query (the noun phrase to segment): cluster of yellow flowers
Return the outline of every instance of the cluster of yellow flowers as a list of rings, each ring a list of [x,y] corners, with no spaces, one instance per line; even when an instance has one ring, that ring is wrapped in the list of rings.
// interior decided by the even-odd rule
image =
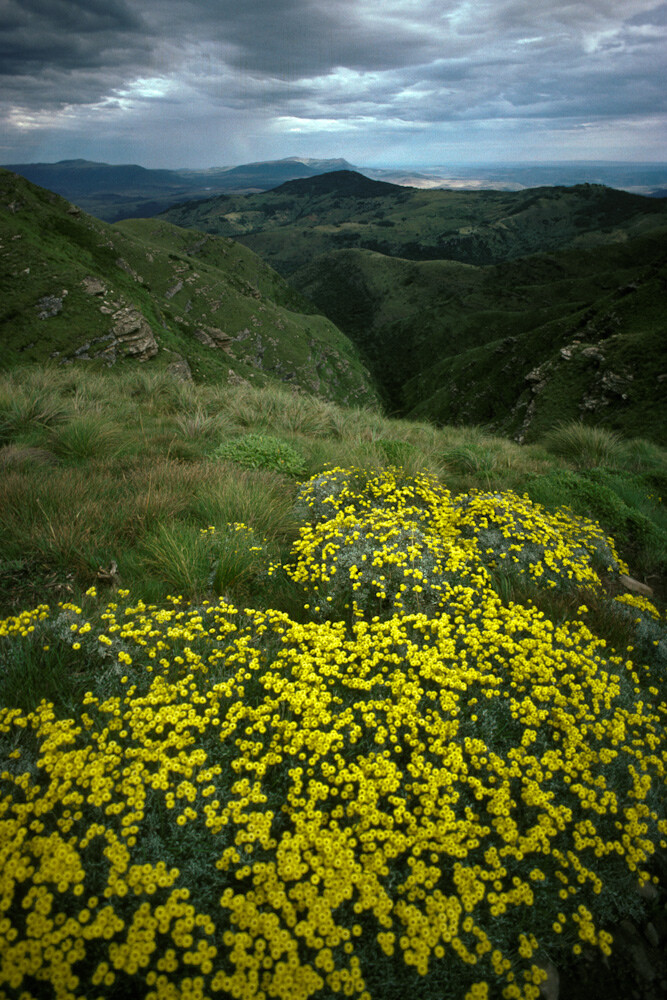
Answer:
[[[449,595],[465,583],[479,593],[490,586],[489,570],[500,568],[511,574],[527,574],[539,587],[600,586],[602,575],[628,571],[615,552],[613,543],[594,522],[564,512],[551,513],[529,499],[510,493],[473,493],[453,498],[445,487],[424,475],[407,479],[395,468],[356,478],[338,467],[311,480],[302,490],[296,508],[311,516],[295,547],[297,562],[286,569],[295,580],[303,584],[315,616],[356,619],[406,612],[431,612],[448,607]]]
[[[478,542],[481,556],[487,565],[519,573],[527,572],[533,581],[543,586],[558,587],[574,583],[581,586],[596,586],[600,584],[600,573],[627,572],[627,567],[619,559],[612,542],[596,523],[576,516],[570,511],[548,512],[525,495],[521,497],[511,493],[474,493],[455,500],[459,515],[457,525],[464,535],[475,538]]]
[[[612,941],[595,914],[623,906],[623,897],[651,878],[650,859],[657,846],[667,847],[667,822],[660,812],[667,761],[664,702],[647,669],[615,654],[578,619],[556,625],[534,607],[502,603],[489,584],[476,539],[464,535],[472,513],[427,482],[377,478],[368,492],[339,489],[329,516],[304,531],[295,549],[294,575],[320,587],[321,601],[347,547],[347,532],[365,532],[372,555],[346,568],[352,599],[359,574],[374,582],[400,571],[407,587],[386,587],[382,615],[365,615],[358,601],[349,619],[296,622],[280,611],[240,610],[223,601],[191,607],[175,598],[165,609],[128,602],[124,591],[91,620],[77,604],[61,605],[84,658],[100,650],[100,689],[87,692],[75,718],[60,718],[46,701],[30,712],[0,709],[0,996],[38,1000],[49,983],[57,1000],[89,1000],[122,993],[157,1000],[230,996],[244,1000],[301,1000],[332,994],[381,1000],[391,982],[411,989],[420,975],[457,983],[459,1000],[536,1000],[545,974],[542,949],[596,947],[608,954]],[[51,613],[45,606],[0,623],[0,641],[42,648]],[[428,610],[405,610],[420,561],[432,541],[435,548],[429,580],[435,596]],[[580,545],[568,549],[567,533],[558,550],[558,565],[578,579],[591,579]],[[397,532],[414,532],[416,551],[400,550]],[[521,532],[528,532],[530,510],[521,502]]]
[[[632,609],[637,609],[640,613],[643,612],[655,620],[660,621],[661,616],[659,611],[655,605],[649,598],[639,594],[627,593],[616,596],[615,601]]]

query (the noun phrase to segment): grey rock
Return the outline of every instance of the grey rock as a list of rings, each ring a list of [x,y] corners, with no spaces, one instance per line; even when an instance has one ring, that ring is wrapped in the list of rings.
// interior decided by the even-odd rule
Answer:
[[[231,345],[233,338],[220,329],[210,326],[198,327],[193,333],[193,336],[202,343],[207,346],[220,348],[227,353],[231,353]]]
[[[81,283],[86,293],[94,296],[106,294],[106,287],[100,279],[91,276],[85,277]]]
[[[211,337],[202,329],[197,329],[193,331],[193,336],[201,343],[208,347],[215,348],[215,343]]]
[[[639,594],[647,596],[652,596],[653,592],[652,588],[625,574],[620,574],[619,581],[626,589]]]
[[[639,883],[637,887],[637,891],[641,898],[648,901],[653,902],[659,898],[659,891],[653,883],[646,881],[648,882]]]
[[[130,275],[133,279],[139,283],[143,283],[143,277],[138,274],[123,258],[118,258],[115,263],[120,268]]]
[[[656,929],[652,922],[649,922],[644,929],[645,936],[653,948],[658,948],[660,944],[660,938]]]
[[[559,996],[559,977],[558,968],[550,961],[548,961],[540,966],[546,972],[547,976],[546,980],[539,985],[540,993],[544,998],[544,1000],[558,1000]]]
[[[158,353],[158,347],[152,329],[140,311],[132,307],[123,307],[114,314],[112,331],[114,335],[114,348],[119,349],[124,355],[134,357],[143,361],[153,357]]]
[[[36,307],[39,311],[38,318],[42,320],[56,316],[62,311],[63,305],[63,297],[57,296],[45,296],[36,303]]]
[[[242,385],[247,386],[251,384],[231,369],[228,369],[228,384],[240,386]]]
[[[189,364],[185,358],[179,356],[176,360],[170,363],[167,368],[167,372],[178,381],[183,382],[193,381],[192,373]]]

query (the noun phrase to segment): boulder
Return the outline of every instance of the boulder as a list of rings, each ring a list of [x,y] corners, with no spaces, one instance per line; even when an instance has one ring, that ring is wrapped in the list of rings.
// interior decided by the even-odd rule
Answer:
[[[134,357],[142,361],[154,357],[158,351],[158,346],[151,328],[146,319],[138,309],[131,307],[124,307],[114,312],[112,331],[114,338],[113,349],[127,356]]]

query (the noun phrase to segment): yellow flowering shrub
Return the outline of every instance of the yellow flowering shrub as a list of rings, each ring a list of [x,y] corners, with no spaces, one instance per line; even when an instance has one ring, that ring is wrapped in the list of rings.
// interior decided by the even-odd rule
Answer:
[[[401,482],[395,472],[361,484],[337,472],[336,489],[295,545],[291,572],[325,603],[330,589],[339,605],[349,595],[351,614],[296,622],[283,612],[239,609],[223,601],[191,607],[176,599],[164,608],[129,602],[126,591],[93,616],[74,604],[40,608],[0,623],[0,650],[44,655],[44,646],[79,643],[74,655],[99,665],[98,677],[70,717],[43,701],[31,711],[0,708],[0,997],[69,1000],[117,996],[304,1000],[339,995],[375,1000],[410,995],[482,1000],[539,997],[545,950],[612,947],[606,924],[639,903],[638,884],[652,878],[651,857],[667,840],[664,800],[666,747],[664,683],[651,669],[615,653],[579,619],[556,625],[532,605],[503,604],[490,585],[470,504],[460,504],[425,479]],[[519,499],[515,538],[528,539],[530,518],[553,527],[558,561],[544,570],[595,583],[587,548],[594,527],[551,522]],[[369,613],[357,595],[372,596],[384,575],[385,589]],[[497,497],[486,518],[500,520]]]

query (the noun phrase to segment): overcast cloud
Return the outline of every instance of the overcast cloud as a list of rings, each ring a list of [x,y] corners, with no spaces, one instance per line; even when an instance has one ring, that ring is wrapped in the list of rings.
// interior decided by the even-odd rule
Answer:
[[[360,165],[425,165],[497,160],[610,159],[667,160],[666,98],[667,3],[639,0],[285,0],[0,0],[0,162],[48,161],[74,157],[157,166],[211,166],[290,156],[343,156]]]

